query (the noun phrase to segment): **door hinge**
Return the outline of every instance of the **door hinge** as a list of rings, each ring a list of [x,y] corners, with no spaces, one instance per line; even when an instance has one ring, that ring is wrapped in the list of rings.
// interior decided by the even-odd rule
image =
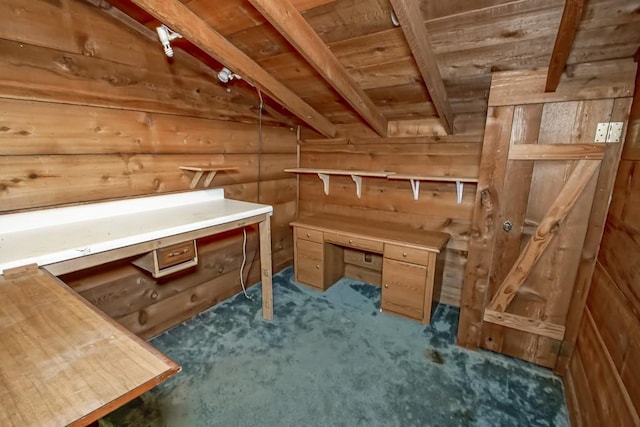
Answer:
[[[600,142],[613,143],[621,141],[623,126],[624,122],[605,122],[597,124],[596,132],[594,142]]]

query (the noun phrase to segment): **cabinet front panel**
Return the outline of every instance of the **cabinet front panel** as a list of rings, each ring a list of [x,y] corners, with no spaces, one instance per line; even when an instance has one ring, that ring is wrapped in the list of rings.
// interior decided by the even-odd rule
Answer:
[[[428,258],[430,253],[427,251],[403,246],[390,244],[385,244],[384,253],[385,258],[388,258],[406,262],[424,265],[428,265]]]
[[[295,227],[296,238],[310,241],[319,243],[323,243],[323,233],[320,231],[306,228],[302,227]]]
[[[323,244],[312,242],[305,240],[297,239],[297,249],[295,271],[296,280],[301,283],[320,288],[323,288]]]
[[[421,320],[424,313],[424,303],[427,274],[427,267],[388,259],[384,259],[383,264],[382,282],[383,284],[381,305],[383,310],[388,310],[402,315]]]

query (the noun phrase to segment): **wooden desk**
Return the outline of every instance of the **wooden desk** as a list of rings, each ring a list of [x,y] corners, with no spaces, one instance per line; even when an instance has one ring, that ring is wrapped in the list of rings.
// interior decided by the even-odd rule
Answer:
[[[95,420],[141,394],[178,371],[178,366],[95,308],[54,276],[166,247],[178,243],[254,224],[259,224],[261,265],[263,318],[271,320],[273,316],[270,225],[271,206],[225,199],[222,188],[192,192],[0,215],[0,304],[0,425],[84,425]]]
[[[124,258],[141,254],[171,245],[255,224],[259,224],[263,317],[269,320],[273,318],[270,216],[274,210],[271,206],[234,200],[225,199],[222,188],[98,203],[12,214],[0,215],[0,271],[34,263],[45,268],[56,276]]]
[[[0,426],[48,426],[85,425],[92,422],[153,387],[179,371],[179,366],[96,309],[55,277],[35,266],[30,271],[14,276],[0,276],[0,384]]]
[[[418,230],[390,223],[367,221],[332,215],[316,215],[303,217],[291,223],[294,228],[294,256],[296,281],[322,290],[326,289],[344,275],[344,247],[352,248],[367,252],[383,254],[382,277],[382,295],[381,306],[383,310],[421,321],[426,324],[430,323],[434,287],[441,283],[442,269],[442,258],[439,254],[446,244],[450,236],[446,233]]]

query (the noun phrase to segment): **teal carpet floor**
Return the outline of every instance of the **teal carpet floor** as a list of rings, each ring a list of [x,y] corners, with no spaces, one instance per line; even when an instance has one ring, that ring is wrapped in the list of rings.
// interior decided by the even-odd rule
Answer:
[[[487,352],[471,352],[454,345],[459,312],[455,307],[440,305],[430,326],[379,312],[380,288],[344,278],[323,294],[296,284],[289,268],[274,276],[274,322],[262,320],[259,285],[248,291],[255,300],[250,301],[240,294],[153,339],[151,343],[182,366],[181,373],[100,421],[101,426],[168,426],[173,427],[222,426],[424,426],[569,426],[561,380],[548,371],[523,362]]]

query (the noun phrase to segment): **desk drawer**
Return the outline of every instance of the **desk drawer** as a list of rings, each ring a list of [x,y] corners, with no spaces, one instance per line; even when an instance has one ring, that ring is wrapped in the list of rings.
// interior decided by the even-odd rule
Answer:
[[[195,241],[188,241],[158,249],[157,252],[158,268],[159,270],[176,265],[194,258],[196,254]]]
[[[385,244],[384,251],[384,257],[387,258],[422,265],[428,265],[429,251],[418,249],[397,245],[389,244]]]
[[[320,231],[306,228],[302,227],[296,227],[296,238],[310,241],[318,243],[323,243],[323,233]]]
[[[322,289],[324,281],[323,278],[323,244],[298,239],[296,244],[295,265],[295,275],[296,281]]]
[[[383,251],[383,243],[379,241],[368,239],[348,236],[335,233],[325,232],[324,235],[324,241],[330,242],[349,247],[361,249],[373,252],[382,253]]]
[[[139,258],[132,261],[133,264],[151,273],[154,278],[160,278],[197,265],[198,261],[196,241],[188,241],[161,248],[160,248],[146,254]]]

